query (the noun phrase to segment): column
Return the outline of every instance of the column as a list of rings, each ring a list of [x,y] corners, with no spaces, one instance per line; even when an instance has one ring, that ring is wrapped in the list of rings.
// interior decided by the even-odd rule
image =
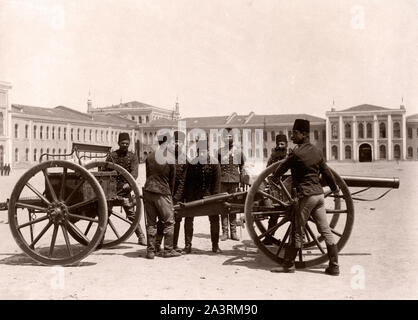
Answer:
[[[357,156],[358,151],[357,144],[357,136],[356,138],[357,128],[356,117],[357,116],[353,115],[352,122],[352,142],[353,140],[352,149],[352,156],[354,161],[357,161],[358,159],[358,154]]]
[[[344,159],[343,146],[343,132],[344,134],[343,120],[341,114],[339,117],[339,160],[343,160]]]
[[[326,139],[325,144],[326,142],[326,160],[329,161],[331,157],[330,156],[330,132],[331,130],[330,125],[329,116],[326,116],[326,124],[325,131]]]
[[[378,151],[378,143],[377,139],[378,135],[378,121],[376,113],[373,117],[373,153],[372,160],[376,160],[379,158],[377,157]]]
[[[135,130],[133,129],[131,129],[131,148],[132,152],[136,153],[135,152],[136,139],[135,136]]]
[[[406,141],[407,137],[406,126],[406,120],[405,113],[402,114],[402,119],[401,123],[402,127],[402,131],[401,135],[402,141],[402,159],[405,160],[406,160]]]
[[[393,154],[392,137],[393,133],[392,124],[392,119],[391,114],[389,114],[387,120],[388,125],[387,126],[387,159],[389,160],[393,160]]]

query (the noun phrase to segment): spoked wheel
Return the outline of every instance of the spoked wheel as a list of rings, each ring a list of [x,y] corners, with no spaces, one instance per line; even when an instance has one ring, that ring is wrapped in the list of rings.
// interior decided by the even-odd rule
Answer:
[[[89,163],[84,166],[89,172],[93,174],[105,190],[108,210],[108,220],[103,243],[101,245],[102,248],[109,248],[117,245],[128,239],[135,231],[141,219],[141,197],[139,188],[135,180],[129,172],[119,165],[109,162],[99,161]],[[117,186],[124,183],[117,182],[121,180],[129,184],[129,189],[124,190],[120,189],[118,191]],[[87,245],[84,237],[80,237],[75,234],[71,235],[83,245]]]
[[[92,174],[84,168],[69,161],[58,160],[40,163],[29,170],[18,180],[12,192],[9,204],[9,223],[13,237],[21,249],[29,256],[36,261],[48,265],[70,265],[78,262],[90,254],[99,243],[103,236],[107,223],[107,207],[105,195],[100,185]],[[70,232],[83,238],[88,245],[84,246],[77,243],[69,237]],[[91,231],[90,236],[85,236],[81,229],[91,223]],[[94,216],[90,217],[85,213],[94,208]]]
[[[250,236],[258,248],[271,259],[279,263],[283,262],[285,250],[292,236],[293,215],[297,205],[297,198],[293,197],[288,183],[283,183],[281,178],[272,188],[271,175],[281,164],[278,162],[265,169],[258,177],[251,187],[246,197],[245,208],[246,223]],[[338,250],[342,250],[350,235],[354,221],[354,207],[350,193],[346,184],[336,172],[331,169],[340,191],[338,195],[330,194],[330,187],[324,187],[326,213],[331,230],[337,243]],[[324,238],[318,233],[315,223],[311,218],[306,225],[304,232],[305,239],[303,249],[299,251],[295,264],[297,268],[305,268],[320,264],[328,260]],[[266,237],[270,240],[270,244],[264,244]],[[280,197],[274,190],[280,189]]]

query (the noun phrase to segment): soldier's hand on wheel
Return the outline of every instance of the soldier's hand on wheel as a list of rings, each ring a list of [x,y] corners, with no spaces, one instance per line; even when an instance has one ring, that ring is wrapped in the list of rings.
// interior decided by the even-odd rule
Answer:
[[[125,183],[122,188],[124,190],[129,190],[130,189],[130,185],[127,183]]]

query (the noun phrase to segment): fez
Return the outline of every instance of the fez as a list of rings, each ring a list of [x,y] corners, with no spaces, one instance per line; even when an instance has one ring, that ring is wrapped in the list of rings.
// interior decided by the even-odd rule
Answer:
[[[286,142],[287,144],[287,136],[283,134],[279,134],[277,135],[276,136],[276,143],[278,144],[280,142]]]
[[[121,132],[118,137],[118,142],[124,141],[125,140],[129,140],[130,142],[130,137],[128,133],[122,132]]]
[[[301,132],[309,132],[310,130],[310,123],[308,120],[302,119],[296,119],[293,126],[293,130],[297,130]]]

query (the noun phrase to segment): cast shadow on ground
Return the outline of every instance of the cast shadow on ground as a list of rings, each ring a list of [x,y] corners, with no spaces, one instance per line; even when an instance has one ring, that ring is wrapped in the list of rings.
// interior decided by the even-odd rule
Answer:
[[[5,254],[1,253],[0,255],[7,255],[7,257],[0,260],[0,265],[24,266],[50,267],[53,265],[44,265],[31,259],[30,257],[23,253],[15,254]],[[65,267],[84,267],[96,265],[96,263],[90,262],[85,262],[81,261],[72,265],[64,266]]]

